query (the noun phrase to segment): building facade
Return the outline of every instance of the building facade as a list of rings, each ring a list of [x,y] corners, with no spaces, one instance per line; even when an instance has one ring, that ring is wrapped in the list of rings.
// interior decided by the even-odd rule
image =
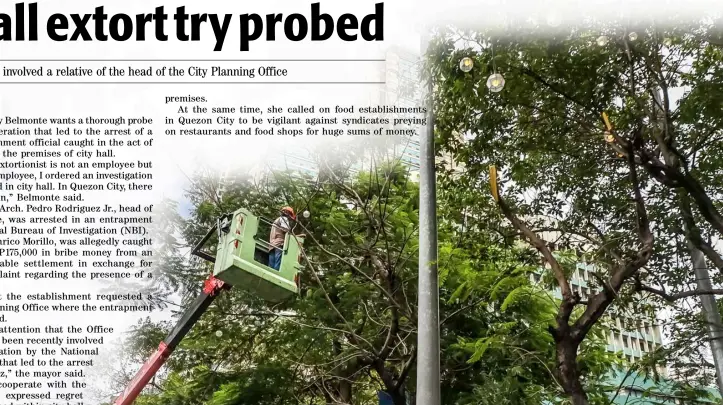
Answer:
[[[606,320],[610,328],[607,338],[607,351],[621,354],[627,362],[632,363],[643,358],[646,354],[654,351],[663,345],[663,339],[659,322],[655,316],[647,316],[636,314],[631,311],[609,311],[609,316]],[[570,285],[573,291],[578,293],[584,302],[600,290],[593,287],[590,282],[595,266],[591,264],[582,262],[577,264],[577,268],[570,279]],[[535,274],[530,276],[531,282],[540,283],[542,274]],[[559,287],[555,287],[551,292],[556,298],[561,299],[561,293]],[[663,368],[658,370],[662,375],[667,375],[667,370]]]
[[[652,377],[636,372],[633,364],[641,360],[647,355],[663,347],[664,343],[660,319],[657,314],[637,312],[633,309],[617,307],[608,310],[600,322],[606,329],[606,351],[620,355],[624,361],[624,368],[611,370],[609,374],[609,385],[614,388],[618,388],[619,392],[613,394],[612,404],[664,405],[685,404],[702,404],[719,403],[712,400],[693,401],[680,398],[673,380],[668,378],[668,370],[664,367],[658,367],[657,371],[661,379],[656,382]],[[569,278],[570,287],[574,293],[578,293],[583,302],[601,291],[594,281],[595,265],[587,260],[585,254],[579,251],[576,255],[578,259]],[[573,249],[574,244],[580,251],[585,249],[585,243],[576,244],[568,242],[566,247],[557,246],[554,242],[548,244],[555,255],[564,251]],[[529,277],[533,284],[542,284],[545,270],[543,266]],[[559,241],[561,234],[554,232],[542,232],[539,236],[546,241]],[[552,288],[545,287],[554,298],[562,299],[560,288],[556,286]],[[716,390],[702,387],[715,398],[720,398]],[[544,266],[549,268],[549,263]]]
[[[386,84],[379,93],[378,105],[387,105],[408,108],[418,107],[423,104],[424,96],[420,82],[420,73],[421,63],[419,55],[399,49],[392,49],[387,52],[383,75]],[[405,164],[414,172],[418,172],[420,163],[420,133],[416,134],[409,137],[397,140],[392,146],[393,155],[399,158],[401,162]]]

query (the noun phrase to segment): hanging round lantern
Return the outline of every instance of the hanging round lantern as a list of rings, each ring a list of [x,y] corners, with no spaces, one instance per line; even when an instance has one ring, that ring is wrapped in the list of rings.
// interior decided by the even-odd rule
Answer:
[[[215,333],[215,336],[219,338],[223,336],[223,332],[221,330],[217,330]]]
[[[489,90],[495,93],[499,92],[503,89],[505,84],[505,80],[502,75],[498,73],[493,73],[487,80],[486,84]]]
[[[602,47],[607,45],[609,41],[609,39],[607,36],[603,35],[599,37],[598,37],[596,41],[597,44]]]
[[[638,38],[638,34],[636,32],[633,32],[629,33],[628,37],[630,41],[636,41]]]
[[[459,64],[459,66],[460,70],[466,73],[470,72],[473,69],[474,63],[472,59],[468,57],[463,57],[465,58],[462,58]]]

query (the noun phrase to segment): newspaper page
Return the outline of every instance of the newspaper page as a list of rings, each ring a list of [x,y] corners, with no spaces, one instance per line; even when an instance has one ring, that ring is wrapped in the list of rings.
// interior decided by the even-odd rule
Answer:
[[[720,403],[723,390],[723,328],[719,302],[723,265],[722,172],[723,29],[714,2],[702,1],[688,5],[647,2],[414,2],[410,0],[346,2],[141,2],[60,1],[5,3],[0,8],[0,405],[191,405],[274,404],[347,405]]]

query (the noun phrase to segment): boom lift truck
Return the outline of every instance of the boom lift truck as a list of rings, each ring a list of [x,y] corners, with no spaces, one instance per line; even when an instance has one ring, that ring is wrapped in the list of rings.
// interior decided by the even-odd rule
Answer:
[[[301,269],[301,253],[303,238],[287,233],[284,245],[280,269],[275,270],[268,266],[268,255],[269,249],[268,234],[259,235],[259,224],[272,225],[270,221],[256,216],[244,209],[239,209],[233,213],[222,216],[194,248],[191,253],[214,264],[213,272],[205,282],[201,294],[189,307],[165,340],[161,342],[157,350],[145,363],[121,395],[115,400],[114,405],[131,405],[179,344],[220,293],[234,286],[245,289],[272,303],[281,302],[300,292],[299,273]],[[203,248],[216,230],[218,237],[218,244],[216,256],[204,252]]]

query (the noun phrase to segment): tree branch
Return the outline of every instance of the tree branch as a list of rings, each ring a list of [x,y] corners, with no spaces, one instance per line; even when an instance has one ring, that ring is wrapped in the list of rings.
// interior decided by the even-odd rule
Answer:
[[[413,347],[410,357],[405,364],[397,380],[396,386],[395,387],[397,391],[402,387],[406,380],[408,375],[415,363],[417,351],[416,347]]]
[[[688,195],[683,192],[679,192],[679,203],[686,231],[682,232],[691,244],[704,253],[707,258],[720,270],[723,271],[723,259],[711,245],[703,240],[700,230],[696,223],[691,210],[690,199]]]
[[[697,296],[710,295],[723,295],[723,289],[700,290],[698,289],[686,291],[674,294],[670,294],[665,292],[664,290],[658,289],[644,285],[639,281],[641,280],[636,280],[636,290],[649,292],[659,296],[669,302],[673,302],[680,299]]]
[[[578,294],[573,294],[563,268],[553,255],[546,243],[531,230],[519,219],[515,215],[502,197],[501,192],[498,186],[498,194],[497,202],[501,210],[506,217],[516,228],[520,230],[529,243],[539,251],[550,265],[552,269],[553,275],[556,280],[561,291],[562,301],[556,318],[558,329],[568,329],[570,317],[580,298]],[[556,336],[557,332],[553,330],[553,336]]]
[[[362,270],[349,261],[323,247],[317,239],[301,224],[302,229],[306,232],[307,237],[311,239],[320,250],[345,264],[368,280],[373,285],[385,295],[396,305],[401,308],[400,304],[395,301],[394,297],[390,295],[386,289],[380,285],[371,277]]]
[[[624,283],[646,264],[652,255],[653,249],[654,237],[651,231],[648,217],[641,191],[640,182],[637,174],[636,165],[631,152],[628,157],[629,175],[632,185],[637,215],[637,226],[640,240],[642,245],[635,256],[624,265],[615,269],[609,283],[609,288],[605,288],[589,300],[589,304],[579,319],[575,322],[573,336],[577,342],[581,342],[595,323],[599,320],[622,287]]]
[[[572,292],[563,268],[553,255],[547,244],[530,229],[514,214],[502,197],[498,191],[498,205],[505,216],[522,234],[525,239],[535,248],[540,252],[552,268],[553,274],[561,290],[561,294],[566,298],[572,298]]]

